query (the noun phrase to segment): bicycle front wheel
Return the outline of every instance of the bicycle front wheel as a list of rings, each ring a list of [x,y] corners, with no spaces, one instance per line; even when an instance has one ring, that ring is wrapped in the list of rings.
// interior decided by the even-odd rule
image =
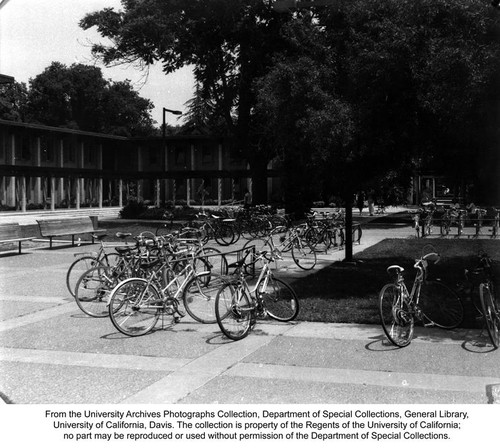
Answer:
[[[492,285],[488,285],[487,283],[481,283],[479,287],[482,310],[488,333],[494,347],[497,348],[500,346],[500,304],[496,299],[493,291],[492,290]]]
[[[200,273],[190,279],[184,288],[183,293],[183,304],[188,314],[195,320],[202,323],[211,324],[217,322],[215,310],[215,305],[217,293],[223,284],[222,277],[214,274]]]
[[[129,336],[138,336],[146,334],[152,330],[159,318],[159,310],[163,306],[163,302],[159,292],[154,286],[144,279],[136,278],[132,278],[121,282],[113,291],[110,298],[109,308],[109,312],[111,320],[116,329],[122,333]]]
[[[257,293],[262,301],[264,307],[270,317],[278,321],[284,322],[293,320],[298,315],[299,309],[299,303],[295,292],[290,285],[283,281],[273,277],[272,277],[262,279],[257,288]]]
[[[304,270],[310,270],[314,268],[317,262],[317,258],[316,251],[308,243],[298,240],[292,245],[292,257],[298,267]]]
[[[413,337],[414,327],[414,317],[410,310],[410,305],[408,300],[396,284],[387,284],[382,289],[379,295],[379,312],[383,329],[387,337],[392,344],[399,347],[404,347],[410,344]]]
[[[104,317],[108,316],[108,304],[109,294],[117,283],[112,274],[111,269],[103,266],[96,266],[86,271],[80,278],[77,283],[75,290],[75,300],[79,308],[86,314],[93,317]]]
[[[219,290],[216,297],[215,307],[216,319],[220,329],[227,338],[234,340],[239,340],[245,338],[248,334],[255,319],[254,314],[254,308],[252,303],[246,292],[241,288],[236,285],[229,283],[225,283]]]
[[[462,303],[458,295],[445,284],[434,280],[424,282],[421,288],[420,293],[419,303],[425,317],[432,323],[441,328],[450,329],[457,327],[463,321],[464,312]]]

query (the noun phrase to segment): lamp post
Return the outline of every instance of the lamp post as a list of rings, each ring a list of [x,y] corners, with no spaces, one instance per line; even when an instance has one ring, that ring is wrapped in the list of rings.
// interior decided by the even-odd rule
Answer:
[[[162,133],[162,135],[165,145],[166,129],[166,114],[167,112],[172,114],[175,115],[182,115],[182,112],[178,110],[176,110],[168,109],[164,107],[163,110]]]
[[[174,115],[182,115],[182,112],[178,110],[174,110],[163,107],[162,133],[162,140],[165,159],[165,170],[167,170],[168,166],[168,156],[166,148],[166,112],[170,113]],[[168,187],[168,180],[166,180],[166,184]],[[158,197],[160,196],[159,191],[157,193]],[[175,196],[174,197],[174,206],[175,204]],[[165,200],[169,199],[166,196]],[[164,193],[166,194],[169,192],[167,191]],[[174,185],[174,189],[175,189],[175,183]],[[174,190],[174,195],[175,195],[175,191]]]

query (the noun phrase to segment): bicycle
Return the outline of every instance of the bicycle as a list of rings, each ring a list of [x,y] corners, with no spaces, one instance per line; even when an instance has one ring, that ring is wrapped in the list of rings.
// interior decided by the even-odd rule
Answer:
[[[143,278],[137,277],[129,278],[121,282],[114,288],[109,297],[109,315],[115,328],[125,335],[132,336],[138,336],[145,335],[153,329],[160,317],[166,314],[172,316],[173,323],[178,322],[185,314],[179,307],[181,297],[185,309],[192,318],[203,323],[215,323],[215,292],[220,288],[219,277],[208,270],[197,273],[194,268],[193,256],[185,253],[175,254],[180,256],[175,259],[175,263],[186,263],[177,271],[171,268],[173,260],[163,261],[158,259],[147,266],[148,274]]]
[[[500,209],[494,208],[493,209],[493,213],[494,211],[495,215],[493,219],[492,226],[491,230],[490,230],[492,238],[496,238],[498,236],[500,227]]]
[[[488,335],[495,349],[500,346],[500,300],[496,297],[494,283],[494,278],[492,270],[493,260],[484,252],[479,254],[479,262],[478,266],[471,270],[465,270],[465,277],[472,283],[472,288],[477,286],[479,294],[479,306],[473,301],[476,308],[484,321],[484,325],[487,329]],[[471,296],[474,296],[472,292],[471,290]]]
[[[280,254],[279,259],[282,252],[290,252],[295,263],[298,267],[304,270],[310,270],[314,268],[317,262],[317,256],[316,251],[303,237],[305,228],[295,226],[288,229],[283,236],[281,229],[277,228],[268,233],[268,237],[258,238],[253,240],[249,240],[243,247],[245,249],[251,246],[255,246],[258,251],[266,251]],[[274,241],[274,236],[279,236],[279,246]]]
[[[74,256],[79,258],[72,263],[68,269],[66,276],[66,285],[68,290],[74,298],[76,293],[75,294],[76,285],[83,273],[98,265],[106,267],[114,266],[118,262],[119,254],[115,252],[108,253],[104,244],[104,238],[108,235],[104,234],[100,235],[96,234],[92,236],[99,241],[100,246],[97,252],[76,253]],[[123,240],[132,235],[129,233],[116,232],[116,237]]]
[[[398,265],[392,265],[387,268],[388,273],[395,276],[395,281],[384,286],[381,290],[379,296],[379,313],[384,332],[391,343],[396,346],[403,347],[408,346],[413,338],[415,321],[421,321],[425,327],[434,326],[447,329],[456,328],[462,321],[464,313],[462,303],[458,295],[446,285],[438,280],[427,280],[427,271],[429,263],[437,263],[441,258],[436,252],[432,251],[415,260],[414,267],[417,271],[410,293],[408,290],[403,276],[404,268]]]
[[[247,336],[258,318],[264,318],[268,316],[276,321],[287,322],[293,320],[299,313],[299,303],[295,292],[288,283],[275,277],[270,267],[270,263],[281,256],[276,250],[269,253],[265,251],[258,253],[257,259],[263,259],[263,267],[256,282],[252,289],[246,279],[245,273],[246,259],[252,251],[248,250],[243,258],[229,266],[236,268],[234,277],[227,279],[217,293],[215,301],[215,313],[218,325],[224,335],[232,340],[240,340]]]
[[[461,236],[463,232],[465,225],[465,220],[466,210],[460,209],[459,210],[458,205],[456,205],[446,210],[442,218],[441,223],[440,232],[442,236],[448,236],[453,225],[456,225],[457,229],[457,236]]]
[[[134,247],[128,246],[116,247],[116,262],[111,265],[105,265],[98,263],[83,273],[77,281],[75,289],[75,300],[79,308],[86,314],[92,317],[105,317],[109,315],[108,304],[108,298],[111,291],[120,281],[133,276],[139,276],[143,275],[143,267],[145,263],[158,258],[158,254],[153,254],[151,250],[154,242],[149,239],[144,239],[141,233],[136,239],[136,244]]]

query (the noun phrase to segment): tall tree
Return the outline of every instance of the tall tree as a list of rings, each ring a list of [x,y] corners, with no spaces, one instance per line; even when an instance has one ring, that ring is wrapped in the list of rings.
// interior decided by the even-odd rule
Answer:
[[[151,64],[159,61],[167,74],[185,65],[192,64],[199,91],[205,99],[213,101],[214,112],[225,121],[227,131],[235,138],[235,149],[246,157],[255,173],[257,190],[254,195],[255,200],[265,200],[265,182],[264,171],[270,157],[268,149],[263,147],[255,136],[254,116],[255,98],[254,81],[267,72],[272,62],[272,56],[281,46],[280,28],[283,21],[288,19],[274,12],[270,2],[259,0],[199,0],[195,1],[171,0],[122,0],[122,12],[108,8],[88,15],[81,21],[82,28],[87,29],[95,26],[101,35],[109,39],[110,45],[95,44],[92,52],[106,64],[127,63]]]

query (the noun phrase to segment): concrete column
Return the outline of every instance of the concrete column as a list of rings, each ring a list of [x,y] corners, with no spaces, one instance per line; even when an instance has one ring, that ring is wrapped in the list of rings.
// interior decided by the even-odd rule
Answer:
[[[118,204],[120,208],[123,207],[123,180],[121,179],[119,179],[118,184]]]
[[[55,177],[51,177],[50,179],[51,185],[51,210],[53,211],[55,210],[56,194],[56,179]]]
[[[33,187],[33,200],[35,204],[41,204],[43,200],[42,188],[41,183],[41,177],[37,177],[32,181],[34,182]],[[41,167],[41,145],[40,138],[37,138],[36,143],[34,158],[36,167]]]
[[[187,179],[186,182],[186,195],[187,205],[190,206],[191,198],[191,179]]]
[[[76,197],[75,201],[76,203],[75,205],[76,209],[80,209],[81,201],[81,180],[80,178],[76,178],[75,181],[75,187]]]
[[[103,180],[104,179],[100,178],[98,180],[98,207],[101,208],[103,207]]]
[[[26,177],[22,175],[20,184],[21,183],[20,187],[21,191],[21,201],[20,199],[21,205],[21,210],[22,212],[26,212],[26,205],[27,201],[26,194]]]

